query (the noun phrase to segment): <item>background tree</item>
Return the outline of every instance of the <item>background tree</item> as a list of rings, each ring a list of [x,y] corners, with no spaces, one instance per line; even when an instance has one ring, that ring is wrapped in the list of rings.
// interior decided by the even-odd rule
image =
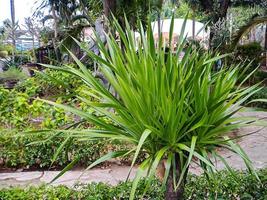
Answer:
[[[73,46],[74,42],[71,42],[70,36],[74,37],[78,39],[81,35],[82,31],[85,26],[94,26],[95,19],[102,14],[101,5],[102,7],[102,2],[97,0],[38,0],[39,4],[34,14],[35,18],[41,18],[41,20],[44,24],[50,20],[53,20],[53,28],[46,27],[46,31],[42,32],[47,34],[46,38],[51,38],[52,43],[56,53],[57,60],[60,60],[59,49],[63,50],[62,49],[62,43],[69,47]],[[44,12],[45,8],[49,8],[49,14],[44,16]],[[51,37],[51,32],[53,32],[53,37]]]
[[[14,60],[16,48],[14,45],[14,42],[16,46],[16,41],[16,40],[19,36],[23,34],[22,31],[19,30],[20,28],[17,21],[14,25],[9,19],[7,19],[3,21],[3,25],[1,29],[3,41],[4,39],[7,43],[7,41],[11,41],[12,47],[12,60]]]
[[[15,21],[15,7],[14,3],[15,4],[14,0],[10,0],[11,21],[11,36],[13,48],[14,49],[12,53],[12,59],[14,62],[15,57],[16,41],[16,37],[15,32],[17,28],[17,23]]]
[[[52,38],[53,48],[54,48],[57,61],[60,61],[60,57],[57,45],[58,33],[59,26],[58,23],[58,16],[56,12],[59,7],[60,1],[62,0],[42,0],[38,1],[40,4],[34,14],[35,15],[39,15],[43,12],[40,12],[45,8],[49,8],[50,13],[51,12],[53,20],[53,29],[54,37]]]
[[[40,36],[41,38],[40,32],[41,30],[31,17],[28,17],[24,19],[25,23],[24,27],[26,28],[27,32],[31,35],[32,41],[32,45],[33,57],[35,61],[35,39],[37,39],[39,48],[41,46],[40,43]]]
[[[187,1],[190,6],[192,10],[192,31],[193,41],[195,38],[195,34],[196,36],[195,30],[195,26],[196,14],[197,8],[199,5],[199,0],[189,0]]]

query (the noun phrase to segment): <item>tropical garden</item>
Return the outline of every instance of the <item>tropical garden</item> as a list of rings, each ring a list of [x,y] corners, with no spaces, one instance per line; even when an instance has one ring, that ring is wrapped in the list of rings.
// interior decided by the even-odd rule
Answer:
[[[255,161],[250,158],[250,152],[246,152],[240,142],[251,136],[257,141],[264,140],[261,149],[267,149],[266,122],[266,117],[267,101],[267,2],[263,0],[104,0],[41,0],[33,1],[33,11],[22,23],[16,19],[17,0],[10,0],[10,17],[3,21],[0,27],[0,199],[104,199],[164,199],[168,200],[187,199],[249,199],[262,200],[267,199],[267,159],[262,163],[261,167],[255,167]],[[108,168],[113,165],[121,173],[119,165],[128,171],[120,183],[114,185],[101,181],[94,183],[55,186],[52,184],[72,171],[87,171]],[[12,185],[8,175],[36,171],[57,171],[50,181],[39,184]],[[243,163],[244,168],[235,168],[229,160],[226,152],[231,152],[239,157],[238,163]],[[264,157],[265,152],[256,150],[257,157]],[[223,164],[222,170],[217,169],[217,161]],[[253,135],[260,132],[263,139]],[[197,169],[198,173],[192,172],[192,167]],[[241,133],[248,128],[253,131]]]

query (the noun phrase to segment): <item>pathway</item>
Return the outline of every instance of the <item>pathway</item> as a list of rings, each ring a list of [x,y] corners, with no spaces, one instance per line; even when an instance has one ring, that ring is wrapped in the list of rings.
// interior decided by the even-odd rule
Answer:
[[[129,166],[123,166],[113,165],[105,169],[97,168],[87,171],[81,176],[81,174],[84,172],[80,170],[75,170],[67,172],[61,177],[51,185],[61,185],[72,186],[79,181],[80,183],[103,182],[113,185],[115,185],[122,181],[126,179],[129,168]],[[259,131],[251,135],[247,136],[243,138],[239,141],[240,146],[244,149],[252,161],[255,168],[259,169],[267,166],[267,128],[261,128],[252,126],[247,128],[238,130],[238,135],[246,134],[252,132]],[[60,171],[35,171],[33,172],[26,172],[4,173],[0,173],[0,187],[15,186],[21,185],[24,186],[30,184],[34,185],[38,185],[44,183],[49,183]],[[222,151],[223,155],[231,166],[237,169],[245,169],[245,165],[239,157],[230,152]],[[192,166],[190,170],[193,173],[198,174],[202,171],[197,167]],[[267,118],[267,112],[261,112],[257,114],[257,117],[262,118]],[[216,165],[218,169],[223,169],[224,165],[219,161]],[[246,113],[239,115],[255,116],[255,113]],[[136,171],[136,168],[134,168],[131,177],[132,179]],[[81,178],[78,180],[79,176]]]

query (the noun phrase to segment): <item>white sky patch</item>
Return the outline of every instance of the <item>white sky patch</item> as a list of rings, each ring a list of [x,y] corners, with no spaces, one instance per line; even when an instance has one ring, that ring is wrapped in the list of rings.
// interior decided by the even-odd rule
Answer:
[[[23,24],[24,22],[24,18],[32,16],[32,15],[34,11],[34,7],[35,3],[37,0],[14,0],[15,4],[15,15],[16,21],[19,21],[19,24]],[[11,19],[10,8],[10,0],[0,0],[0,26],[1,26],[4,20],[8,18],[9,19]]]

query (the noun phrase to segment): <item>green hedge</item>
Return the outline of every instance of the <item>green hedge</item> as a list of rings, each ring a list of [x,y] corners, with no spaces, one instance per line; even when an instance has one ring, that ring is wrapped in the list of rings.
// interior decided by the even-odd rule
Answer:
[[[259,182],[255,176],[248,174],[244,172],[235,172],[235,179],[229,172],[221,171],[215,175],[215,178],[213,178],[208,181],[206,177],[203,176],[199,177],[195,176],[191,176],[188,180],[186,190],[186,195],[188,199],[196,200],[205,199],[212,200],[216,199],[221,200],[238,200],[236,199],[245,200],[267,200],[267,168],[262,170],[258,171],[258,175],[261,182]]]
[[[63,142],[66,138],[60,135],[58,135],[50,140],[49,136],[52,134],[46,133],[40,133],[22,134],[19,132],[14,132],[0,131],[0,168],[50,168],[53,157]],[[79,165],[82,166],[87,166],[97,159],[110,151],[115,150],[121,150],[127,148],[131,148],[130,144],[123,143],[119,142],[111,142],[108,140],[91,140],[83,141],[76,139],[72,139],[67,142],[64,147],[59,154],[52,167],[59,168],[65,167],[69,163],[78,157],[80,158]],[[130,162],[132,158],[131,156],[119,161],[126,162]],[[144,159],[144,153],[140,155],[140,159]]]
[[[42,134],[34,134],[30,136],[22,136],[18,133],[17,135],[13,133],[3,133],[3,131],[0,135],[0,158],[1,162],[0,167],[17,167],[29,168],[31,167],[46,168],[50,167],[52,159],[57,150],[65,138],[60,137],[56,137],[51,140],[44,141],[49,136]],[[81,165],[86,165],[90,164],[105,152],[105,147],[107,144],[107,142],[101,141],[84,141],[70,140],[68,144],[62,150],[55,162],[54,166],[58,167],[67,165],[71,161],[78,156],[82,158],[80,164]],[[28,145],[33,142],[39,142],[31,145]]]
[[[249,102],[250,100],[257,99],[267,99],[267,87],[264,87],[263,89],[253,95],[248,101]],[[250,105],[251,106],[259,108],[266,109],[267,109],[267,103],[265,102],[255,102]]]
[[[235,59],[234,60],[236,63],[245,62],[248,64],[250,62],[252,62],[251,71],[261,63],[263,59],[262,55],[263,51],[263,49],[260,43],[256,42],[251,42],[253,43],[250,43],[242,45],[238,45],[233,56],[234,56]]]
[[[204,199],[211,200],[234,200],[238,199],[243,200],[267,200],[267,169],[259,171],[259,176],[261,180],[261,184],[254,176],[240,172],[236,172],[236,178],[233,178],[228,172],[222,171],[216,174],[214,179],[210,179],[209,183],[204,176],[189,176],[187,182],[185,193],[186,199],[195,200],[200,200]],[[112,187],[101,183],[97,184],[91,184],[83,186],[78,186],[74,189],[70,189],[64,186],[53,187],[44,185],[39,187],[17,188],[2,189],[0,192],[0,200],[23,200],[28,199],[41,200],[45,199],[50,200],[60,199],[61,200],[111,200],[115,199],[119,200],[128,199],[129,197],[131,186],[131,182],[126,183],[122,183],[115,187]],[[158,181],[154,180],[149,186],[148,190],[143,199],[159,200],[164,199],[164,190]],[[145,182],[143,179],[138,187],[135,199],[141,199],[145,189]]]
[[[51,99],[59,103],[63,102],[69,105],[79,106],[83,110],[90,112],[90,107],[84,103],[80,102],[75,96],[76,95],[87,98],[87,94],[83,92],[89,90],[83,83],[69,74],[52,70],[46,70],[33,77],[29,78],[24,81],[19,83],[16,87],[10,90],[3,88],[0,84],[0,168],[20,167],[23,168],[49,168],[53,157],[57,150],[64,140],[64,138],[60,136],[44,142],[40,142],[30,146],[29,143],[39,141],[43,141],[49,136],[46,134],[34,134],[25,136],[22,132],[49,129],[61,129],[81,120],[70,113],[67,113],[62,109],[51,106],[36,99],[38,97],[46,99]],[[108,141],[86,141],[70,140],[64,147],[53,165],[55,167],[63,167],[77,157],[81,158],[79,165],[87,166],[111,149],[119,150],[125,148],[125,144],[117,143],[115,144]],[[92,127],[87,123],[83,123],[83,128]]]
[[[81,91],[85,86],[68,74],[47,70],[42,73],[36,75],[35,77],[31,77],[17,84],[15,88],[11,89],[6,89],[0,85],[0,128],[13,128],[23,130],[31,128],[32,129],[39,129],[56,128],[61,127],[74,121],[74,116],[69,113],[67,115],[63,109],[59,109],[42,102],[36,99],[37,98],[51,99],[59,103],[63,102],[69,105],[80,104],[74,96],[78,94],[82,97]],[[50,80],[54,80],[54,82]]]

